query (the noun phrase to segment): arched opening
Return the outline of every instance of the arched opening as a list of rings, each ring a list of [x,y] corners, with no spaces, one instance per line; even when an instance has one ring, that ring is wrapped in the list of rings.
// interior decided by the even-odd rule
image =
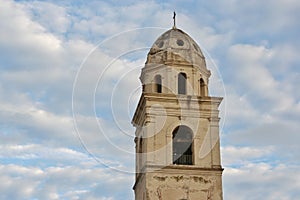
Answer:
[[[141,137],[139,140],[139,147],[138,152],[141,153],[143,152],[142,143],[143,143],[143,139]]]
[[[136,172],[140,173],[141,171],[142,165],[143,159],[142,161],[143,147],[143,140],[140,136],[138,143],[138,151],[137,149],[138,153],[137,155],[138,163],[137,169],[138,171]]]
[[[186,80],[187,78],[185,73],[179,73],[178,76],[178,94],[186,94]]]
[[[160,93],[162,93],[162,79],[160,75],[156,75],[155,78],[155,92]]]
[[[176,128],[175,128],[172,134],[173,134],[172,140],[173,148],[173,164],[186,165],[192,165],[193,163],[193,159],[192,155],[193,155],[192,149],[193,135],[192,131],[189,127],[181,125]]]
[[[205,84],[203,79],[201,77],[200,82],[200,96],[205,96]]]

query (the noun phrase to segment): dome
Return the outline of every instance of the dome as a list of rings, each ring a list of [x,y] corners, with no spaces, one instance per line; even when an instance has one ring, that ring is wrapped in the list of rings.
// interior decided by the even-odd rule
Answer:
[[[176,28],[172,28],[164,33],[160,36],[158,38],[154,43],[149,51],[147,60],[146,64],[165,64],[171,62],[183,63],[183,62],[197,66],[201,68],[201,66],[205,66],[205,59],[201,50],[197,43],[187,34],[181,30]]]

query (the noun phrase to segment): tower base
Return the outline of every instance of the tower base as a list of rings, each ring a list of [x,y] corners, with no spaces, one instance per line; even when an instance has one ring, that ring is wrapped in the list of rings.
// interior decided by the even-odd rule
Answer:
[[[222,200],[222,173],[223,169],[221,167],[217,168],[199,168],[192,166],[174,165],[155,170],[152,168],[148,168],[147,173],[143,173],[139,174],[136,182],[134,187],[136,200]]]

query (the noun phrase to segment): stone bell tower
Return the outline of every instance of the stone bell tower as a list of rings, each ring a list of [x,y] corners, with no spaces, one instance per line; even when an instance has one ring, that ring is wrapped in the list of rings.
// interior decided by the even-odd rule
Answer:
[[[145,66],[142,70],[140,78],[143,86],[143,90],[131,124],[137,128],[135,133],[136,153],[136,180],[133,188],[136,200],[222,200],[222,169],[220,158],[219,125],[219,112],[218,108],[223,98],[209,96],[208,87],[210,72],[206,67],[205,59],[198,45],[188,34],[177,28],[174,22],[174,27],[161,35],[154,43],[148,54]]]

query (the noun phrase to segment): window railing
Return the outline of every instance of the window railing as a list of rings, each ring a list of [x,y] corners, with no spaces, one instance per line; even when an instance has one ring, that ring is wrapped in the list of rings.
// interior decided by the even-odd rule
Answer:
[[[173,155],[173,160],[176,160],[172,162],[174,163],[172,164],[185,165],[192,165],[192,155],[181,155],[180,157],[176,159],[175,157],[174,159],[175,155],[174,157]]]

